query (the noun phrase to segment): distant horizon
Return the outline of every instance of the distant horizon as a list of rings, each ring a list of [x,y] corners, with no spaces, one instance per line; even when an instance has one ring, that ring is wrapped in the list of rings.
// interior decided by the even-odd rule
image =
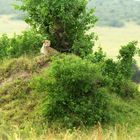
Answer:
[[[100,26],[105,26],[118,27],[122,27],[124,26],[126,22],[130,21],[134,22],[139,25],[140,23],[140,15],[139,17],[140,9],[140,0],[119,0],[88,0],[89,2],[88,6],[89,8],[93,8],[96,7],[95,10],[95,14],[98,18],[99,19],[97,23]],[[11,4],[18,1],[14,0],[0,0],[0,7],[1,5],[0,11],[0,15],[7,15],[5,14],[12,15],[10,14],[14,15],[12,19],[15,20],[19,19],[19,20],[23,19],[23,15],[21,11],[15,10],[13,6]]]

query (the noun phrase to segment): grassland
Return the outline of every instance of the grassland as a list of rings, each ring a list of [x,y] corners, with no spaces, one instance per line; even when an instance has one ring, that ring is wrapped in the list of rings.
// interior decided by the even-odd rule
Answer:
[[[139,133],[140,127],[135,127],[131,133],[129,127],[117,125],[113,128],[102,129],[99,125],[90,130],[76,130],[72,133],[68,130],[61,130],[57,132],[54,130],[46,130],[43,135],[39,136],[37,132],[31,127],[23,130],[14,125],[13,127],[4,124],[3,123],[4,127],[0,127],[0,140],[6,140],[4,139],[13,140],[48,140],[46,139],[53,140],[140,140],[140,136]],[[109,57],[115,58],[117,56],[120,46],[128,43],[129,41],[136,40],[140,41],[140,27],[134,24],[127,24],[124,28],[95,27],[94,31],[99,35],[99,39],[95,47],[102,46],[104,50]],[[36,97],[35,93],[31,94],[30,98],[27,94],[20,95],[16,89],[12,94],[7,94],[7,92],[2,92],[7,95],[1,96],[2,101],[5,101],[1,105],[1,110],[5,110],[9,115],[7,119],[12,119],[16,122],[20,121],[20,118],[24,120],[30,111],[34,111],[34,106],[39,102],[39,98],[34,98]],[[15,60],[15,65],[12,64],[14,72],[12,71],[8,71],[5,67],[4,69],[7,73],[8,76],[12,76],[10,77],[3,77],[7,75],[2,74],[1,79],[2,76],[4,80],[8,80],[10,82],[11,78],[15,79],[15,77],[19,80],[8,84],[8,88],[11,89],[10,92],[15,89],[18,81],[21,80],[21,89],[19,87],[19,91],[25,90],[25,94],[27,89],[23,89],[24,85],[26,88],[22,79],[28,80],[33,71],[34,75],[39,72],[37,71],[34,72],[34,66],[40,70],[40,65],[44,68],[40,59],[40,57],[38,61],[35,60],[36,63],[32,66],[30,61],[20,58],[19,61],[24,63],[28,62],[22,69],[27,71],[16,71],[19,67],[22,68],[22,66],[17,67],[18,60]],[[27,28],[27,26],[24,22],[20,21],[11,21],[9,17],[3,16],[0,20],[0,34],[7,33],[10,37],[14,32],[19,33]],[[14,111],[18,112],[17,115],[12,118]],[[136,107],[135,102],[133,105],[134,109]],[[14,99],[12,103],[11,99]],[[139,110],[139,107],[135,109]],[[43,61],[44,63],[44,58]]]
[[[7,133],[2,133],[3,131],[0,132],[0,139],[3,140],[140,140],[140,135],[139,133],[140,129],[138,128],[137,128],[133,131],[129,132],[126,126],[124,126],[116,125],[114,128],[106,129],[103,130],[101,126],[99,126],[101,125],[94,127],[89,130],[85,129],[84,131],[79,129],[80,130],[75,130],[72,132],[69,130],[57,130],[59,131],[49,129],[41,135],[39,136],[35,131],[33,128],[28,129],[27,127],[24,131],[16,127],[14,127],[13,131],[6,134]]]
[[[99,46],[101,46],[106,53],[108,57],[115,58],[118,54],[119,50],[122,45],[126,45],[129,42],[133,41],[137,41],[139,42],[138,47],[140,47],[140,26],[137,25],[132,23],[127,23],[125,27],[121,28],[105,27],[95,27],[95,29],[93,29],[97,34],[99,36],[99,40],[97,42],[96,47]],[[136,57],[137,62],[140,67],[140,58],[138,57]]]
[[[23,21],[19,20],[13,20],[9,19],[13,16],[3,15],[1,15],[0,18],[0,35],[6,33],[10,36],[14,35],[12,34],[14,33],[18,34],[22,31],[28,28],[27,24]]]
[[[98,125],[89,129],[85,129],[83,128],[74,130],[74,131],[63,129],[65,130],[59,129],[51,129],[44,125],[42,126],[36,112],[42,100],[47,95],[43,94],[38,94],[38,92],[31,90],[29,82],[31,78],[37,75],[42,75],[43,70],[47,68],[50,61],[50,59],[43,56],[37,56],[30,59],[26,56],[15,59],[4,61],[4,63],[0,65],[0,118],[1,116],[0,123],[0,140],[140,140],[140,136],[139,131],[140,130],[139,123],[140,118],[139,117],[139,109],[140,111],[139,103],[139,99],[130,101],[130,100],[126,103],[118,98],[115,104],[122,104],[122,107],[126,108],[125,112],[127,112],[127,117],[122,113],[122,119],[124,124],[128,124],[128,120],[132,124],[125,125],[121,124],[121,125],[116,124],[115,126],[103,126]],[[44,132],[40,132],[42,127],[45,128]],[[32,120],[36,123],[32,126]],[[123,121],[125,117],[126,121]]]

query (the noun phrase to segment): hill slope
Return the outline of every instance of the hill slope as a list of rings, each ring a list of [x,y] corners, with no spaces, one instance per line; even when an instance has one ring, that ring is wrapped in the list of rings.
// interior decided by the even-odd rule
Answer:
[[[17,59],[13,59],[4,61],[4,63],[0,65],[0,114],[1,118],[0,123],[0,127],[2,121],[6,122],[10,122],[16,124],[23,124],[25,120],[26,121],[30,119],[31,120],[33,115],[34,118],[34,113],[33,113],[36,107],[42,98],[43,95],[40,95],[34,92],[31,89],[29,85],[29,81],[31,80],[34,75],[38,75],[41,74],[41,71],[48,66],[49,58],[47,58],[43,56],[37,56],[39,57],[32,58],[28,58],[22,57]]]
[[[39,76],[44,73],[43,72],[44,69],[48,68],[50,60],[51,59],[43,56],[37,56],[34,58],[20,57],[20,58],[8,60],[4,61],[4,63],[0,65],[0,117],[1,115],[0,126],[2,121],[4,122],[8,122],[19,125],[24,125],[24,123],[33,121],[37,123],[43,120],[41,119],[43,118],[37,118],[40,117],[36,114],[39,110],[37,109],[42,101],[46,95],[45,93],[36,92],[30,85],[30,81],[35,77]],[[124,124],[129,122],[130,125],[134,125],[135,126],[139,125],[140,117],[140,111],[140,107],[139,105],[140,99],[139,97],[132,100],[122,100],[122,98],[118,97],[114,99],[114,103],[113,103],[116,107],[119,113],[120,114],[117,114],[122,120]]]

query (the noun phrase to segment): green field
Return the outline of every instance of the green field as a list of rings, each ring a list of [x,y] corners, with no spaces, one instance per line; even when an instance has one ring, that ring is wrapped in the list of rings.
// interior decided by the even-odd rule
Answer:
[[[101,46],[106,53],[108,57],[115,58],[118,54],[119,50],[122,45],[126,45],[128,42],[133,41],[137,41],[139,42],[138,47],[140,47],[140,26],[139,26],[135,24],[130,23],[125,26],[126,27],[121,28],[105,27],[97,27],[93,30],[98,34],[99,38],[99,41],[98,39],[96,46]],[[138,57],[136,57],[137,62],[140,67],[140,58]]]

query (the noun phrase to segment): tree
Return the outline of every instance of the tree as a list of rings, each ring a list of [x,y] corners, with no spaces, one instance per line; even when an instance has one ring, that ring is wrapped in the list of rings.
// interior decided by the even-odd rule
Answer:
[[[122,47],[119,52],[121,54],[118,56],[119,60],[118,65],[120,73],[122,74],[124,78],[129,79],[131,79],[134,71],[133,70],[133,65],[135,64],[134,61],[135,63],[134,57],[138,52],[137,53],[137,49],[136,45],[137,47],[137,43],[138,42],[134,41],[127,44],[128,45],[122,46]]]
[[[93,27],[97,19],[96,18],[93,14],[94,10],[92,9],[88,9],[87,6],[87,0],[69,0],[71,1],[65,0],[22,0],[22,5],[18,8],[28,13],[25,21],[28,23],[38,31],[44,34],[46,34],[51,41],[52,42],[52,46],[59,51],[64,52],[73,52],[78,55],[84,56],[92,52],[92,48],[94,44],[95,36],[92,32],[87,34],[86,32]]]

